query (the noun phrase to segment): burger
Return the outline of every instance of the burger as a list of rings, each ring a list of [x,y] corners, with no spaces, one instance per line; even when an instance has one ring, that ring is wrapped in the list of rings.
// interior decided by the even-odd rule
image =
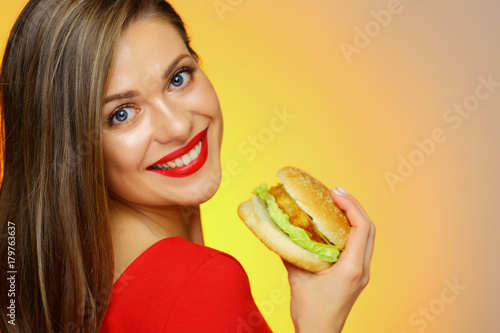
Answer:
[[[278,176],[282,182],[270,188],[263,183],[252,192],[256,195],[247,201],[240,204],[238,210],[238,214],[252,232],[270,249],[287,261],[303,269],[313,272],[318,272],[331,267],[333,263],[337,261],[346,243],[350,230],[350,225],[345,215],[334,203],[326,186],[305,172],[295,167],[288,166],[278,170]]]

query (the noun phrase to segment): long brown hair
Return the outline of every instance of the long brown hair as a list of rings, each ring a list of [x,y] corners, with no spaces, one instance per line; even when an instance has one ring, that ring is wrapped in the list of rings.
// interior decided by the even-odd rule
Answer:
[[[100,132],[102,107],[115,47],[121,33],[133,21],[146,18],[164,18],[176,28],[197,61],[197,54],[192,50],[182,20],[169,4],[162,0],[34,0],[27,4],[13,27],[4,55],[0,77],[1,120],[2,124],[0,155],[3,159],[3,180],[0,191],[0,300],[1,314],[0,327],[3,332],[97,332],[101,325],[110,299],[113,275],[113,258]],[[15,326],[8,323],[12,318],[12,311],[4,312],[14,299]],[[9,266],[9,258],[15,258],[14,266]]]

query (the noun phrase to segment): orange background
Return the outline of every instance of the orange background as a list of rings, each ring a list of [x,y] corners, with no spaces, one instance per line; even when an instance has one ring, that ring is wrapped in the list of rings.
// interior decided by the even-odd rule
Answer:
[[[377,238],[370,284],[360,297],[347,321],[344,332],[440,333],[445,332],[499,332],[500,289],[496,286],[500,276],[498,265],[499,207],[499,152],[500,58],[500,3],[492,1],[361,1],[351,2],[309,1],[221,0],[171,1],[186,22],[196,50],[202,56],[204,68],[218,92],[223,107],[225,128],[222,156],[224,180],[218,194],[202,207],[206,244],[229,253],[242,263],[248,273],[255,299],[273,330],[277,332],[292,332],[285,272],[280,260],[263,246],[246,228],[236,215],[237,205],[248,198],[252,189],[263,182],[277,183],[276,170],[285,165],[297,165],[331,186],[342,185],[360,200],[377,226]],[[24,1],[14,1],[0,3],[0,36],[2,44]],[[472,102],[478,88],[483,99],[460,117],[452,110]],[[493,81],[489,87],[480,87],[479,77]],[[289,114],[289,119],[278,121],[276,114]],[[386,177],[402,177],[391,185]],[[435,129],[442,133],[431,143]]]

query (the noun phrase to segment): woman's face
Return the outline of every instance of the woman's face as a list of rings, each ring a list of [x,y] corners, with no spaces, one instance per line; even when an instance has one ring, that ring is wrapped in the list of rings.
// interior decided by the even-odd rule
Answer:
[[[222,116],[218,98],[210,82],[190,54],[181,37],[171,25],[162,20],[144,20],[133,24],[124,32],[118,44],[102,116],[102,134],[106,181],[111,197],[129,204],[143,206],[194,205],[204,202],[214,195],[220,183],[220,148],[222,137]]]

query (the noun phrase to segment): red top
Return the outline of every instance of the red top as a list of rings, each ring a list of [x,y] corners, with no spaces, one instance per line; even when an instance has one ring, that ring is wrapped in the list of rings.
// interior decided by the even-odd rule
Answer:
[[[171,237],[157,242],[140,255],[123,273],[113,285],[111,299],[101,333],[111,333],[144,332],[148,333],[179,332],[209,332],[254,333],[271,331],[258,309],[252,297],[248,278],[241,264],[232,256],[210,248],[190,242],[180,237]]]

